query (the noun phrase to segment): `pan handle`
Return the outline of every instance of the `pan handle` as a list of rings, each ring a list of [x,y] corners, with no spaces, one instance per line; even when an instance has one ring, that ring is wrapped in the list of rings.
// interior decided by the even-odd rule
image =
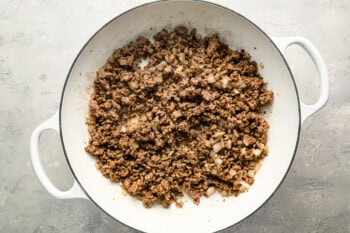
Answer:
[[[294,44],[298,45],[304,49],[313,61],[317,69],[319,75],[320,83],[320,93],[318,101],[314,104],[308,105],[300,101],[301,111],[301,124],[309,117],[324,107],[328,100],[329,96],[329,79],[326,66],[324,61],[321,55],[318,50],[308,39],[301,37],[280,37],[282,38],[272,37],[273,40],[283,55],[289,46]]]
[[[59,199],[70,199],[79,198],[88,199],[88,198],[75,179],[73,185],[70,190],[66,191],[62,191],[55,187],[46,174],[42,165],[39,154],[39,139],[41,135],[45,130],[52,129],[59,133],[60,132],[59,127],[59,116],[57,111],[52,117],[37,127],[33,132],[31,136],[30,146],[30,150],[32,165],[35,173],[39,180],[41,184],[46,190],[49,193],[53,196]]]

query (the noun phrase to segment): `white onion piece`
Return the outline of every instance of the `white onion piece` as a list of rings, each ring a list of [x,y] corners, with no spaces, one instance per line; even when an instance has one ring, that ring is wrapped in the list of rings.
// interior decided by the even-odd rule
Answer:
[[[207,80],[208,78],[208,83],[211,83],[209,84],[214,83],[215,83],[216,80],[215,79],[214,75],[211,73],[209,74]]]
[[[234,170],[232,168],[229,172],[229,175],[232,176],[236,175],[238,173]]]
[[[244,181],[242,181],[244,180],[240,181],[240,184],[246,188],[250,188],[250,185]]]
[[[222,76],[222,86],[223,88],[227,88],[229,81],[229,80],[228,76],[224,76],[223,78]]]
[[[247,174],[249,177],[254,177],[255,173],[255,171],[253,170],[249,170]]]
[[[239,90],[238,91],[235,87],[232,91],[234,95],[235,94],[236,95],[240,93]]]
[[[214,160],[215,164],[220,165],[221,165],[223,161],[219,158],[217,158]]]
[[[179,56],[179,61],[183,64],[185,61],[185,54],[184,53],[180,53]]]
[[[226,134],[224,133],[226,132],[221,131],[216,132],[213,136],[215,138],[221,137]]]
[[[126,133],[126,127],[124,126],[121,127],[121,132]]]
[[[179,92],[179,94],[181,97],[185,97],[187,95],[187,91],[185,90],[183,90]]]
[[[227,142],[227,149],[231,149],[232,147],[232,142],[233,141],[229,140]]]
[[[206,193],[208,197],[215,193],[215,188],[213,187],[209,187],[206,192]]]
[[[135,90],[139,87],[138,83],[134,81],[130,81],[129,83],[128,81],[128,85],[130,89]]]
[[[177,110],[172,113],[175,118],[181,117],[182,116],[182,112],[179,110]]]
[[[213,145],[213,151],[216,153],[218,153],[223,147],[222,143],[220,142],[219,142]]]
[[[252,151],[255,156],[258,156],[263,152],[259,149],[253,149]]]

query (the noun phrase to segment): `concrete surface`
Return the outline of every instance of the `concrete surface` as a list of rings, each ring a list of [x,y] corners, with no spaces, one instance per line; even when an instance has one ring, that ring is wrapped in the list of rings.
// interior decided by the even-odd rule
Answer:
[[[110,218],[93,204],[83,200],[59,200],[52,197],[42,188],[32,170],[29,155],[29,142],[30,134],[36,126],[54,114],[58,107],[62,87],[69,68],[79,50],[92,34],[110,19],[123,11],[147,1],[129,1],[111,0],[107,1],[1,0],[0,5],[0,142],[1,149],[0,164],[0,233],[31,232],[35,233],[44,232],[136,232]],[[327,106],[317,115],[308,120],[303,126],[298,150],[295,161],[285,181],[268,203],[253,215],[241,223],[222,232],[333,232],[337,233],[350,232],[350,77],[350,1],[340,0],[309,0],[279,1],[235,0],[237,1],[219,1],[241,13],[253,21],[270,35],[279,36],[304,36],[312,41],[323,55],[328,67],[331,83],[331,96]],[[68,189],[72,183],[72,178],[64,160],[58,136],[53,132],[46,132],[42,137],[40,148],[46,169],[54,183],[62,189]],[[317,74],[310,60],[300,48],[294,47],[288,50],[287,57],[297,81],[301,98],[310,104],[317,99],[318,91]]]

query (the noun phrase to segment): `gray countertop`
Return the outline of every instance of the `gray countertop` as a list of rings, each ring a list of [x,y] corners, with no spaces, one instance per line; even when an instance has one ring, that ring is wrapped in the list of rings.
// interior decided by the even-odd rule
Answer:
[[[136,232],[113,220],[93,204],[85,200],[59,200],[52,197],[42,188],[32,170],[29,153],[29,143],[30,135],[34,128],[57,111],[63,84],[70,66],[78,52],[91,35],[110,19],[122,12],[147,1],[142,0],[132,1],[111,0],[107,1],[31,0],[1,0],[0,5],[0,142],[1,149],[0,164],[0,232],[75,232]],[[257,212],[242,222],[223,232],[350,232],[350,51],[350,0],[323,0],[265,1],[247,0],[225,1],[218,1],[249,18],[271,36],[303,36],[312,41],[322,54],[327,64],[331,87],[330,98],[326,107],[318,114],[306,121],[302,128],[300,141],[295,160],[285,180],[273,197]],[[47,172],[55,184],[62,189],[68,189],[72,183],[72,177],[65,161],[58,135],[53,131],[44,132],[40,145],[41,156]],[[302,49],[294,46],[288,49],[286,57],[296,78],[301,98],[307,103],[313,103],[318,97],[318,83],[317,73],[311,61]]]

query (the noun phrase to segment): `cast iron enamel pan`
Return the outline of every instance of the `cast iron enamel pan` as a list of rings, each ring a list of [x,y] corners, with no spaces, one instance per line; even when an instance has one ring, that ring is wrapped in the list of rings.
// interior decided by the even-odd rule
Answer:
[[[317,49],[307,39],[300,37],[272,38],[267,35],[253,23],[241,15],[231,10],[215,4],[199,1],[159,1],[140,6],[118,16],[97,31],[81,50],[70,69],[63,89],[59,111],[51,118],[37,127],[31,136],[31,157],[34,170],[43,187],[52,195],[60,199],[81,198],[91,201],[114,219],[132,228],[146,232],[215,232],[236,224],[249,216],[262,206],[275,192],[288,172],[296,152],[301,126],[306,119],[325,105],[329,95],[329,82],[325,64]],[[224,198],[217,193],[208,198],[203,197],[199,206],[195,205],[189,198],[184,198],[185,204],[183,208],[172,206],[168,209],[158,206],[148,209],[143,207],[141,202],[130,196],[124,196],[120,186],[103,177],[95,165],[95,159],[85,152],[84,148],[89,137],[85,122],[88,112],[88,103],[92,89],[95,71],[103,64],[116,48],[121,47],[139,35],[150,36],[164,27],[173,27],[181,24],[190,28],[195,27],[200,34],[205,35],[218,32],[222,39],[234,49],[244,49],[250,53],[255,61],[263,63],[265,68],[259,70],[268,83],[268,87],[276,94],[272,106],[267,109],[267,118],[271,126],[268,137],[269,154],[256,176],[256,180],[249,191],[237,197]],[[69,191],[60,191],[53,185],[45,173],[39,156],[38,143],[41,133],[49,128],[59,132],[67,161],[75,178],[74,184]],[[290,44],[296,44],[302,47],[312,59],[318,71],[320,79],[320,97],[314,105],[306,105],[299,100],[298,93],[292,74],[282,54]]]

